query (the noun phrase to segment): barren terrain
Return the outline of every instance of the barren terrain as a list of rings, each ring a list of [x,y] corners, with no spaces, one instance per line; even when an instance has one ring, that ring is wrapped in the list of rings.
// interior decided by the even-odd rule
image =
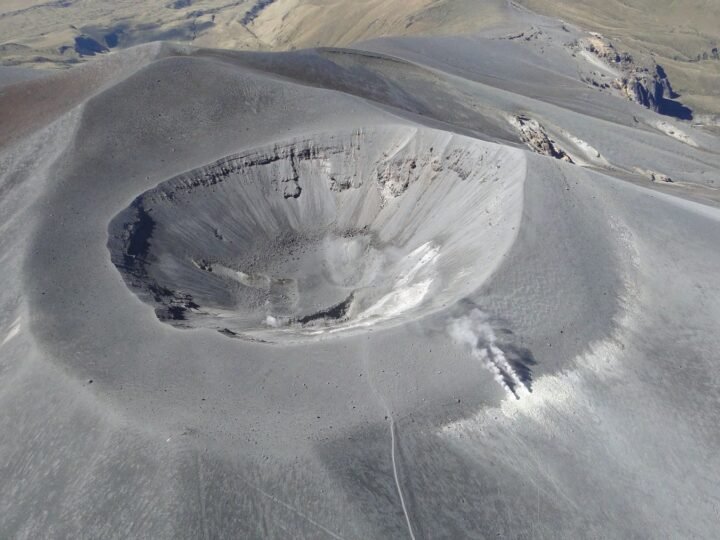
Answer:
[[[512,3],[482,3],[482,25],[467,16],[475,2],[408,2],[388,16],[386,3],[320,2],[218,5],[200,1],[148,4],[142,15],[134,3],[68,2],[32,7],[20,2],[2,3],[2,38],[30,49],[2,49],[15,65],[0,70],[0,538],[714,538],[720,505],[718,326],[720,319],[720,138],[695,124],[715,102],[683,100],[694,93],[656,58],[631,52],[633,44],[579,15],[538,15]],[[76,36],[98,40],[123,20],[118,45],[90,56],[74,50]],[[47,73],[39,63],[68,67]]]

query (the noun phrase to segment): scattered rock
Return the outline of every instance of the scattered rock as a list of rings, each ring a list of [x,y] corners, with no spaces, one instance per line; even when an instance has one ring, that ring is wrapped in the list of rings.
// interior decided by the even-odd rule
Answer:
[[[636,168],[636,171],[652,181],[652,182],[673,183],[673,179],[667,175],[659,172],[647,169]]]

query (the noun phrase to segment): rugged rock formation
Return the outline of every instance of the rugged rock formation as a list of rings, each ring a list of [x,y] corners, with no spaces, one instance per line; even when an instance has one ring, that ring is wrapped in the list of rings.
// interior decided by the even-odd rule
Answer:
[[[664,71],[660,66],[656,65],[653,72],[652,68],[639,67],[635,66],[628,74],[621,77],[614,81],[615,86],[631,100],[645,107],[653,110],[657,112],[663,112],[663,104],[666,98],[671,98],[676,96]]]
[[[598,33],[591,33],[589,38],[582,40],[577,44],[579,48],[595,56],[606,65],[615,77],[610,83],[598,79],[595,75],[586,77],[587,82],[599,87],[615,89],[630,100],[657,112],[671,114],[675,116],[686,117],[689,111],[669,100],[679,96],[674,92],[664,69],[652,60],[647,63],[639,63],[630,53],[618,51],[610,41]]]
[[[540,125],[538,121],[525,115],[516,115],[509,119],[510,123],[516,128],[522,141],[536,153],[565,161],[569,163],[573,163],[572,159],[565,150],[560,147],[557,142],[550,138],[544,128]]]

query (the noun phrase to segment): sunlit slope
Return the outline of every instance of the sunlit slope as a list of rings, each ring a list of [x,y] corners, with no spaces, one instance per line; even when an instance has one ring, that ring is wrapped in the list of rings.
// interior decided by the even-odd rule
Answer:
[[[492,0],[481,2],[469,0],[452,1],[446,0],[410,0],[406,2],[388,2],[384,0],[370,0],[365,3],[345,0],[278,0],[267,7],[252,24],[251,28],[261,40],[274,47],[286,48],[291,46],[300,47],[323,45],[347,45],[354,42],[383,36],[400,35],[454,34],[470,32],[500,23],[507,8],[504,1]]]
[[[717,50],[720,33],[720,4],[710,0],[627,0],[521,0],[516,3],[499,0],[409,0],[405,2],[333,0],[242,0],[230,3],[219,0],[123,0],[118,2],[82,0],[70,3],[25,2],[7,0],[0,3],[0,63],[8,65],[33,65],[37,67],[65,67],[85,60],[91,56],[153,40],[169,40],[216,48],[281,50],[318,46],[345,46],[360,41],[386,36],[472,34],[507,23],[520,5],[606,35],[617,43],[619,48],[638,56],[652,56],[664,67],[683,102],[699,113],[720,114],[720,54]]]
[[[710,0],[521,0],[520,3],[535,11],[562,18],[615,39],[625,48],[636,54],[650,53],[655,55],[656,61],[666,69],[676,91],[682,95],[683,102],[700,112],[720,113],[720,58],[712,54],[720,42],[720,3]]]

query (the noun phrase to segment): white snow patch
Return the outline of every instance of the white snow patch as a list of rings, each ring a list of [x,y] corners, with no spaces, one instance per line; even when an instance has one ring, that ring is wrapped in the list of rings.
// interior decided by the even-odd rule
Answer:
[[[20,320],[19,316],[12,324],[8,333],[0,345],[1,346],[6,344],[15,337],[17,336],[21,328]]]
[[[667,135],[683,143],[693,147],[697,148],[698,146],[697,142],[688,135],[687,133],[666,121],[659,121],[655,123],[655,127]]]
[[[581,57],[593,66],[603,71],[607,74],[614,77],[619,77],[620,75],[619,71],[613,68],[597,56],[589,51],[585,50],[582,50],[578,53]]]
[[[411,282],[424,267],[435,262],[439,254],[439,247],[434,246],[429,242],[422,245],[409,254],[407,258],[408,264],[415,260],[415,264],[406,272],[400,271],[396,284],[396,286],[404,286]]]
[[[389,318],[394,317],[419,305],[425,297],[430,288],[432,282],[431,278],[418,283],[400,288],[389,293],[381,298],[374,304],[358,315],[357,320],[361,321],[373,318]]]
[[[586,166],[589,164],[609,167],[610,163],[604,158],[598,150],[585,141],[569,133],[565,132],[565,135],[570,141],[583,155],[584,159],[580,158],[580,156],[576,154],[570,154],[576,163],[582,166]]]

